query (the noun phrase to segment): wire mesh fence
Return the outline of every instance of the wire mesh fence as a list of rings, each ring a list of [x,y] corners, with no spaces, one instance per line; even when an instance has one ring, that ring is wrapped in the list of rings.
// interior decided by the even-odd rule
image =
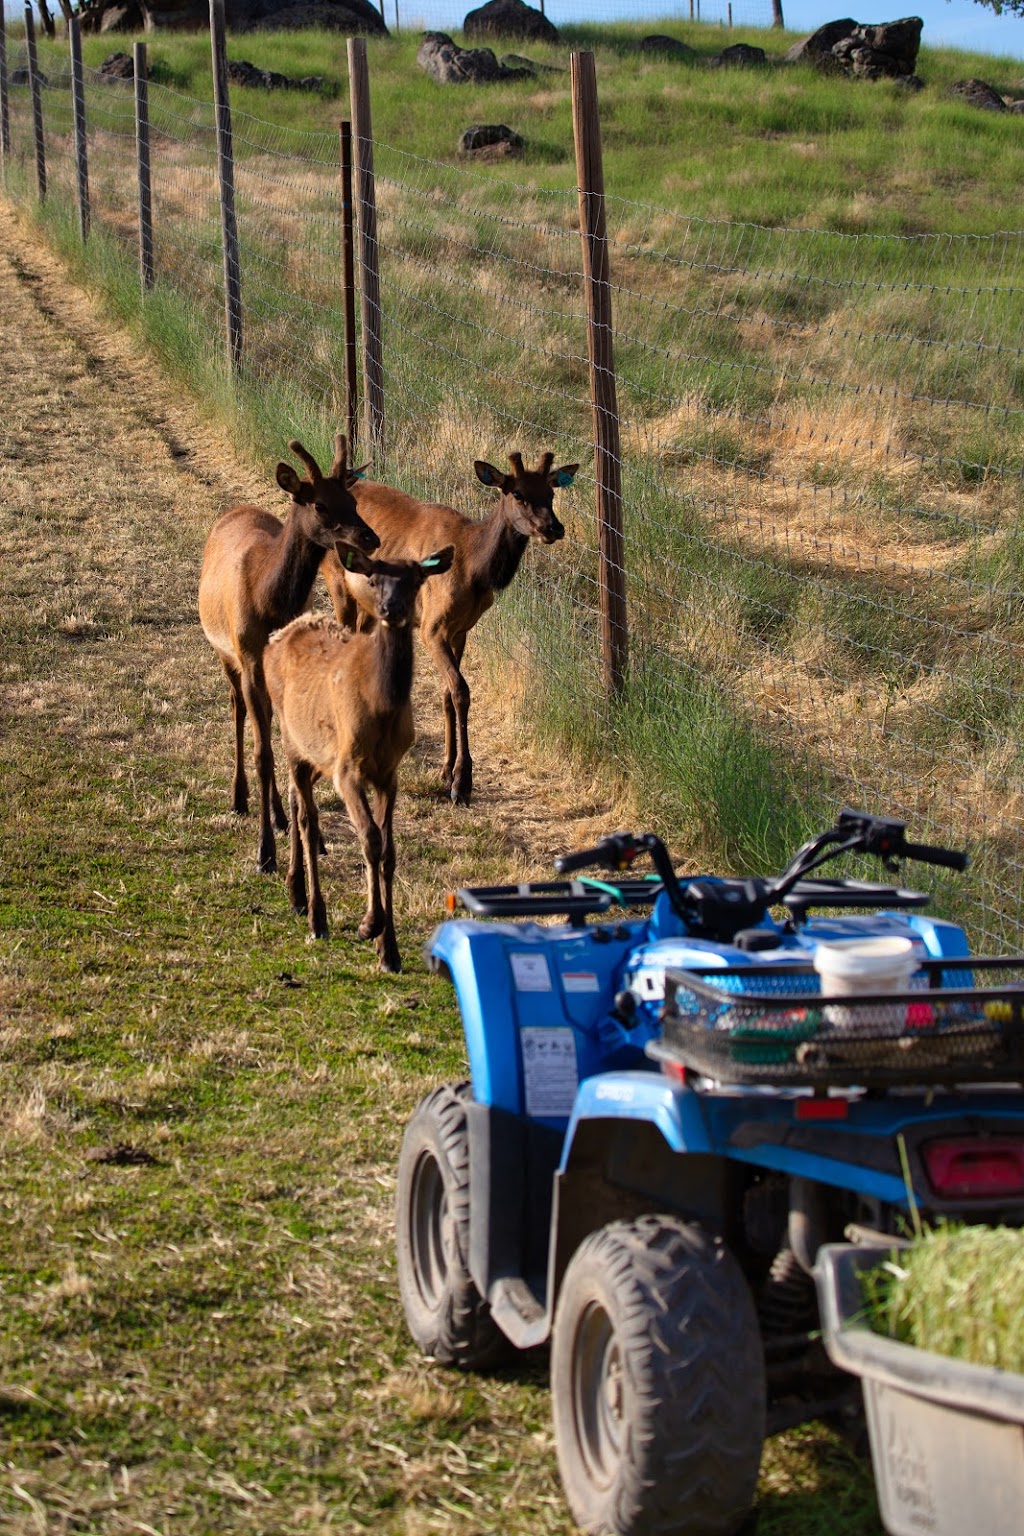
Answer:
[[[692,812],[735,791],[751,741],[796,789],[805,820],[842,799],[906,817],[919,840],[971,846],[976,870],[965,915],[977,948],[1021,944],[1021,710],[1017,680],[1022,619],[1021,475],[1024,470],[1024,236],[861,235],[710,220],[608,197],[631,656],[626,697],[610,712],[600,684],[598,537],[587,494],[593,437],[577,194],[518,183],[466,165],[423,160],[394,145],[375,143],[386,434],[373,474],[481,514],[471,463],[516,449],[582,463],[581,492],[563,498],[569,535],[556,549],[533,552],[486,624],[489,642],[504,652],[509,690],[530,691],[607,752],[659,750]],[[282,422],[319,421],[323,442],[344,418],[341,199],[336,135],[301,133],[235,114],[235,179],[245,325],[244,388]],[[145,302],[174,309],[183,351],[223,364],[223,287],[213,106],[149,82],[157,285]],[[93,235],[130,274],[138,268],[133,88],[85,71]],[[48,202],[73,208],[76,192],[69,67],[44,54]],[[18,45],[8,44],[12,150],[4,166],[9,194],[35,198],[31,116]]]

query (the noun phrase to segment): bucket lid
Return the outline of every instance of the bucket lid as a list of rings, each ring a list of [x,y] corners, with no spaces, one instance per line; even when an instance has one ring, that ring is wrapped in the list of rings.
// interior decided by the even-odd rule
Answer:
[[[858,977],[896,973],[910,973],[918,964],[914,943],[910,939],[897,936],[880,936],[871,938],[822,942],[816,946],[813,959],[814,968],[821,974]]]

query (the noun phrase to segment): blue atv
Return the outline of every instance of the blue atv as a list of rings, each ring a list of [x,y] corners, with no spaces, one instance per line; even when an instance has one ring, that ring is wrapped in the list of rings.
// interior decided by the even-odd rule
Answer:
[[[419,1104],[405,1132],[397,1179],[398,1280],[408,1326],[419,1348],[443,1364],[479,1369],[547,1343],[561,1480],[575,1521],[588,1533],[731,1536],[751,1514],[764,1437],[808,1419],[855,1413],[860,1384],[832,1367],[820,1342],[813,1264],[822,1244],[845,1238],[874,1243],[905,1231],[911,1195],[924,1217],[1024,1223],[1024,961],[971,956],[962,928],[925,915],[926,894],[896,885],[813,874],[838,855],[871,855],[892,875],[906,858],[962,870],[964,855],[907,841],[903,822],[845,810],[834,827],[804,845],[779,878],[678,878],[658,837],[619,835],[557,861],[560,881],[461,890],[451,902],[469,911],[438,926],[426,949],[430,966],[455,983],[472,1081],[435,1089]],[[912,962],[901,990],[826,998],[814,962],[816,949],[871,938],[911,941]],[[632,868],[642,854],[654,865],[647,877]],[[568,878],[596,865],[602,877]]]

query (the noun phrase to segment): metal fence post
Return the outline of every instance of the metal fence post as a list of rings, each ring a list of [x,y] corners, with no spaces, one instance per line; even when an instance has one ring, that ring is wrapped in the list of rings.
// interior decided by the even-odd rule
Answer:
[[[155,280],[153,246],[151,167],[148,101],[148,66],[146,44],[136,41],[133,51],[134,96],[138,186],[139,257],[143,295],[152,287]]]
[[[36,161],[38,193],[40,202],[45,202],[47,189],[45,149],[41,94],[34,22],[31,6],[25,5],[25,25]]]
[[[348,41],[348,55],[356,185],[356,205],[359,251],[364,387],[364,404],[366,423],[366,449],[376,458],[383,450],[384,424],[383,352],[379,276],[377,224],[369,82],[365,37],[351,37]]]
[[[602,677],[606,694],[613,696],[622,690],[628,659],[628,640],[622,509],[620,442],[613,341],[610,270],[606,230],[603,170],[594,56],[590,51],[571,54],[571,79],[583,263],[588,322],[587,333],[595,443],[595,491],[599,542],[602,666]]]
[[[77,16],[71,16],[67,23],[72,65],[72,82],[77,188],[80,233],[83,244],[88,240],[91,222],[88,165],[87,138],[82,53],[79,21]]]
[[[235,208],[233,152],[226,51],[225,0],[210,0],[211,43],[217,138],[223,254],[228,367],[234,372],[241,363],[243,337],[239,246]]]

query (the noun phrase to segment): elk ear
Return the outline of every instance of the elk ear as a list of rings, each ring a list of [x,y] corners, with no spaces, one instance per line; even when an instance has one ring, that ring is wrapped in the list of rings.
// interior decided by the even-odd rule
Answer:
[[[503,490],[509,489],[514,480],[512,476],[507,475],[486,461],[474,461],[474,468],[478,478],[485,486],[496,486]]]
[[[276,479],[280,487],[297,501],[303,501],[302,490],[312,490],[310,483],[302,481],[292,466],[283,461],[276,466]]]
[[[356,547],[337,540],[335,547],[337,555],[341,564],[346,571],[365,576],[369,576],[373,569],[373,562],[360,550]]]
[[[371,461],[368,461],[361,466],[351,468],[347,471],[346,478],[346,486],[349,487],[356,482],[365,478],[365,472],[370,466]]]
[[[578,463],[565,465],[550,472],[548,478],[551,485],[558,488],[565,488],[573,484],[579,467]]]
[[[422,560],[419,564],[427,575],[441,574],[449,569],[453,563],[455,552],[455,545],[449,545]]]

